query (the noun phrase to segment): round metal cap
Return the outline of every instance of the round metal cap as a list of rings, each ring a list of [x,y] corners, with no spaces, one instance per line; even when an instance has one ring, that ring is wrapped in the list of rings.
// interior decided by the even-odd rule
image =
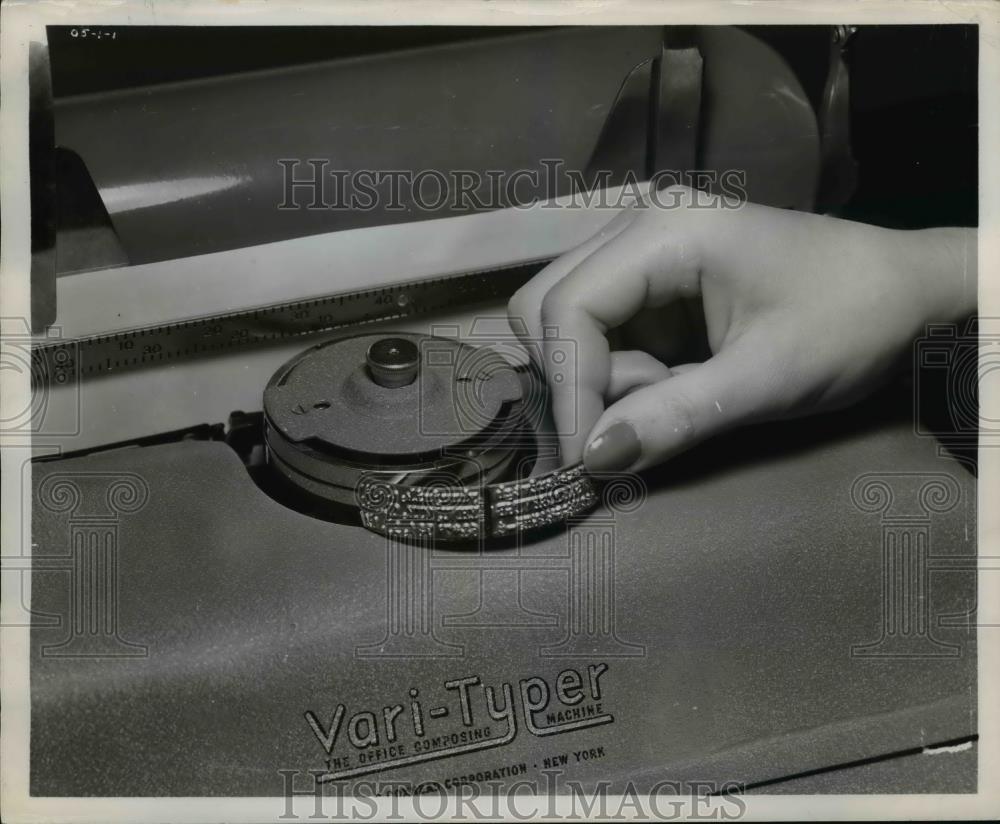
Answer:
[[[368,349],[366,355],[366,360],[371,378],[380,386],[388,388],[397,388],[409,385],[416,379],[419,369],[420,355],[417,345],[411,340],[399,337],[377,339]]]

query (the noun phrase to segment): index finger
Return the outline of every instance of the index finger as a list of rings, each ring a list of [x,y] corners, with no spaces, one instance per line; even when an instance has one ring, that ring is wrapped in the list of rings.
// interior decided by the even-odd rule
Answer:
[[[540,307],[545,294],[581,262],[623,230],[636,216],[634,209],[626,208],[586,241],[561,255],[546,266],[512,296],[508,305],[508,314],[512,328],[529,350],[529,354],[533,354],[535,345],[542,341],[542,325],[540,315]],[[539,369],[544,365],[537,363]]]
[[[626,322],[643,308],[661,306],[677,297],[697,295],[700,291],[697,260],[679,227],[666,228],[661,220],[639,220],[632,222],[622,231],[585,258],[548,291],[540,304],[546,366],[550,367],[567,347],[575,349],[574,363],[558,371],[547,368],[553,413],[560,440],[563,462],[567,464],[580,460],[589,434],[605,409],[604,402],[611,373],[610,347],[606,336],[608,331]]]

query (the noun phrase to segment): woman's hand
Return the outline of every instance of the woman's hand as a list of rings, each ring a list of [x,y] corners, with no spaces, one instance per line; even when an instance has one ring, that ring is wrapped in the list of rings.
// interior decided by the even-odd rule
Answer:
[[[796,416],[846,406],[876,388],[928,322],[956,320],[976,307],[975,231],[966,229],[890,230],[832,218],[748,204],[735,208],[694,206],[692,190],[676,188],[657,193],[659,204],[676,201],[676,207],[646,205],[627,209],[587,243],[557,259],[514,295],[508,308],[512,319],[521,318],[533,340],[543,340],[542,327],[554,327],[559,338],[576,341],[576,369],[549,386],[565,464],[582,459],[592,471],[638,470],[658,463],[708,437],[741,424]],[[626,348],[613,352],[608,334],[620,337]],[[555,345],[545,344],[546,360]]]

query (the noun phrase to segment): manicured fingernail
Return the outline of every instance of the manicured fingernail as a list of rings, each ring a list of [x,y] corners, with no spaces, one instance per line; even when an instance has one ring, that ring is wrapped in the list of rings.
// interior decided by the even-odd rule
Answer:
[[[617,422],[596,437],[586,448],[583,459],[586,469],[592,472],[612,472],[627,469],[637,461],[641,455],[641,444],[632,426],[625,422]]]

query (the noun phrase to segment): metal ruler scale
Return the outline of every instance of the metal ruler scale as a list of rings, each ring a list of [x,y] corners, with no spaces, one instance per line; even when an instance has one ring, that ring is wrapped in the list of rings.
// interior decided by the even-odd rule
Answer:
[[[510,266],[288,302],[68,340],[55,340],[32,348],[32,376],[35,386],[68,384],[81,379],[221,353],[243,348],[278,343],[292,338],[316,335],[369,323],[385,321],[505,298],[528,281],[549,261],[543,260]]]

